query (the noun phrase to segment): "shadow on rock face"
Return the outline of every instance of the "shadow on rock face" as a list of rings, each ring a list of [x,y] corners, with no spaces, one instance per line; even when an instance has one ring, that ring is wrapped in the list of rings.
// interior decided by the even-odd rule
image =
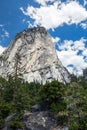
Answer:
[[[45,101],[46,102],[40,102],[36,104],[31,107],[31,111],[34,112],[46,111],[49,110],[49,103]]]

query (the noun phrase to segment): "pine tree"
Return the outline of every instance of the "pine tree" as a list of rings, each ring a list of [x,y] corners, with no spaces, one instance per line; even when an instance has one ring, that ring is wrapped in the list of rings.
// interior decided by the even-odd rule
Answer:
[[[65,89],[66,91],[65,86],[64,84],[57,81],[53,81],[50,83],[47,82],[45,85],[43,85],[40,93],[41,97],[41,98],[43,101],[47,101],[49,106],[49,108],[55,115],[56,113],[56,115],[58,118],[58,123],[62,125],[62,124],[66,124],[67,122],[67,106],[66,97],[65,99],[66,94]]]
[[[87,98],[84,87],[83,87],[77,83],[75,82],[73,82],[68,86],[67,91],[67,96],[68,108],[68,112],[69,124],[70,130],[76,129],[76,130],[80,129],[78,130],[83,130],[87,129],[86,123],[87,119],[86,122],[85,120],[87,117],[87,113],[86,115],[87,111],[87,102],[86,98]],[[84,120],[85,124],[84,122],[84,127],[82,126],[81,121],[83,122]]]
[[[20,84],[21,78],[22,77],[21,70],[21,57],[18,51],[15,56],[15,60],[14,69],[14,73],[13,78],[14,82],[13,91],[14,91],[13,100],[15,100],[16,94],[16,92]]]

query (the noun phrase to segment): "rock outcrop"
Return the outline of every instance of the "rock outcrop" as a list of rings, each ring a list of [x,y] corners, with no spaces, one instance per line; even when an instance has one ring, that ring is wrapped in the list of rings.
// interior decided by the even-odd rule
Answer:
[[[65,83],[70,81],[70,75],[66,68],[64,67],[58,58],[55,50],[54,47],[51,36],[49,34],[46,30],[46,29],[42,27],[38,27],[36,28],[27,29],[20,33],[16,35],[16,36],[14,39],[0,57],[0,75],[3,77],[8,77],[6,76],[10,74],[14,74],[15,57],[17,53],[19,54],[21,59],[21,64],[20,66],[21,70],[22,75],[23,73],[23,77],[27,82],[37,81],[41,83],[45,83],[47,81],[58,80]]]
[[[27,118],[24,118],[27,120],[24,120],[25,130],[68,130],[68,127],[66,126],[62,126],[62,127],[58,125],[57,124],[57,119],[51,112],[45,111],[41,111],[43,112],[35,112],[27,116]]]
[[[69,130],[68,125],[64,126],[59,125],[57,119],[58,118],[54,116],[51,112],[47,111],[40,111],[38,112],[31,113],[29,112],[25,113],[22,120],[21,119],[21,123],[22,123],[24,127],[23,130]],[[13,128],[11,128],[10,123],[10,122],[14,117],[15,113],[9,116],[5,119],[5,126],[2,127],[1,130],[13,130]],[[17,128],[15,129],[17,130],[21,130],[23,129]]]

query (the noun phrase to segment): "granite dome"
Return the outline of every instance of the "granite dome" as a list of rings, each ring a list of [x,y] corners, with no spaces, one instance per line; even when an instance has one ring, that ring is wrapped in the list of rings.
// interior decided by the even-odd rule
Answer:
[[[58,57],[53,44],[52,39],[50,35],[46,30],[44,27],[34,27],[36,28],[27,29],[20,33],[15,36],[15,37],[8,47],[3,53],[0,57],[0,75],[3,77],[7,77],[7,75],[15,73],[14,72],[15,59],[16,53],[20,53],[19,54],[21,58],[21,72],[23,75],[24,80],[29,82],[36,81],[41,82],[39,83],[44,83],[48,81],[49,82],[53,80],[58,80],[65,83],[70,81],[70,75],[66,68],[64,67]]]

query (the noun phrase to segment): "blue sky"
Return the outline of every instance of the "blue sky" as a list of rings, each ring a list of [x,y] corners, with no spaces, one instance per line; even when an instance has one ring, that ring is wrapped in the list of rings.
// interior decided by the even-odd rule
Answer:
[[[83,69],[87,67],[87,0],[4,0],[0,1],[0,53],[4,52],[3,51],[9,44],[16,34],[24,30],[24,29],[36,26],[44,26],[48,31],[52,37],[53,42],[54,42],[59,59],[61,60],[64,66],[68,68],[69,71],[75,73],[79,75],[81,74]]]

